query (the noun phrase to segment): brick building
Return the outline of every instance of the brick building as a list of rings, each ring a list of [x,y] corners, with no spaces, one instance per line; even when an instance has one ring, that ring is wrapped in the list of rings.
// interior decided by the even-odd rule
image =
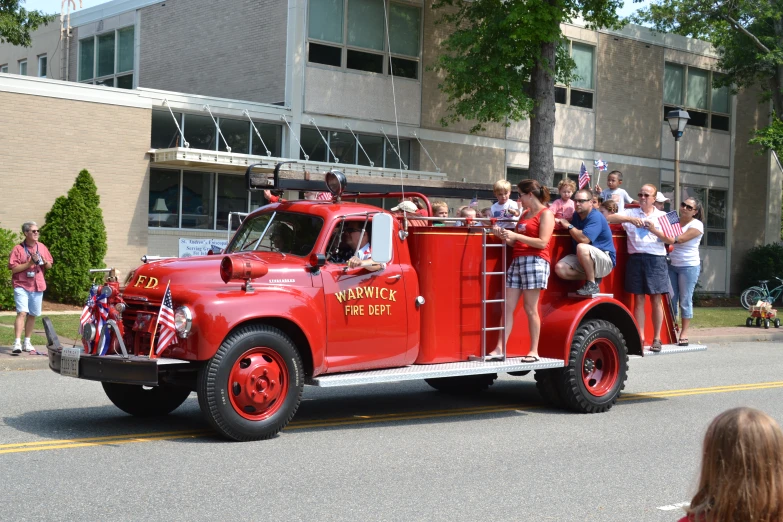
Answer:
[[[471,136],[468,122],[441,127],[446,105],[437,73],[428,70],[449,27],[436,24],[431,0],[223,0],[116,0],[72,14],[70,38],[55,23],[35,32],[31,49],[0,45],[0,105],[4,121],[0,157],[3,191],[14,205],[0,206],[0,226],[15,229],[26,219],[42,220],[56,197],[67,191],[79,170],[86,167],[96,178],[109,234],[108,264],[127,271],[142,254],[178,255],[181,238],[225,239],[229,212],[254,209],[263,199],[246,194],[241,175],[245,165],[268,156],[298,158],[312,170],[326,170],[331,162],[341,163],[348,174],[399,176],[403,164],[405,177],[490,183],[505,176],[513,182],[524,177],[528,162],[528,122],[488,126],[487,131]],[[751,91],[732,96],[725,90],[710,87],[717,60],[714,50],[703,42],[629,26],[620,31],[590,31],[576,24],[562,26],[581,79],[568,87],[558,87],[555,159],[556,177],[575,177],[581,163],[601,158],[625,174],[624,188],[634,195],[643,183],[654,183],[671,196],[673,189],[673,142],[663,115],[671,107],[684,106],[693,118],[680,144],[683,191],[702,200],[706,208],[701,284],[704,291],[722,293],[738,290],[732,283],[748,248],[779,239],[782,172],[770,155],[758,155],[746,144],[752,130],[765,123],[768,111]]]

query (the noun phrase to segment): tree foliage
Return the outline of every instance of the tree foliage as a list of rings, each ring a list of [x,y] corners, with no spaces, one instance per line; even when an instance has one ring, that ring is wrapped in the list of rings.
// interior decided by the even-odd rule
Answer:
[[[30,33],[42,25],[46,25],[55,19],[55,15],[47,15],[39,11],[28,11],[22,7],[23,0],[0,0],[0,43],[10,43],[14,45],[27,47],[31,47],[31,38]]]
[[[12,279],[12,273],[8,266],[8,261],[13,247],[22,241],[22,237],[18,234],[10,230],[0,228],[0,310],[11,310],[15,308]]]
[[[657,0],[652,5],[639,11],[630,18],[631,22],[649,24],[657,31],[674,33],[710,41],[719,53],[718,67],[727,73],[716,77],[716,86],[731,86],[735,90],[758,85],[762,91],[761,102],[771,101],[774,114],[773,125],[759,131],[753,142],[768,150],[780,151],[783,140],[783,127],[779,121],[783,116],[783,3],[779,0]]]
[[[107,250],[107,237],[97,188],[92,177],[87,170],[82,170],[67,195],[58,197],[46,217],[46,223],[41,229],[41,240],[49,249],[54,260],[53,268],[46,273],[48,293],[51,298],[60,302],[83,303],[93,279],[88,270],[92,268],[101,268],[105,266],[103,260]]]
[[[486,123],[495,122],[508,126],[511,122],[531,118],[530,153],[530,177],[551,186],[554,170],[553,158],[555,113],[554,90],[556,81],[568,84],[573,78],[574,63],[570,58],[560,26],[580,16],[590,27],[618,27],[617,8],[622,6],[623,0],[438,0],[432,6],[443,13],[437,23],[447,23],[455,28],[442,43],[442,51],[433,68],[446,74],[439,88],[448,98],[448,115],[440,121],[444,126],[464,119],[476,121],[470,132],[484,131]]]

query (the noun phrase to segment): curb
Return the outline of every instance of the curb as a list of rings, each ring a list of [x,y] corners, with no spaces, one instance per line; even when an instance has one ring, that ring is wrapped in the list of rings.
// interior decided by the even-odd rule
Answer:
[[[689,339],[691,343],[708,344],[717,344],[735,342],[783,342],[783,333],[773,332],[760,332],[750,333],[746,335],[734,334],[722,335],[712,331],[701,336],[696,329],[693,329]]]

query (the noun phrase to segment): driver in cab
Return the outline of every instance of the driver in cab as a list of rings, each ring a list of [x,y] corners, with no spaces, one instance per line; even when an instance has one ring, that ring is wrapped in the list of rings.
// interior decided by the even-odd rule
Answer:
[[[371,258],[371,250],[369,230],[365,230],[362,235],[362,228],[355,224],[347,223],[342,232],[341,240],[348,250],[355,254],[347,260],[347,264],[348,268],[357,268],[361,267],[371,272],[382,270],[386,266],[383,264],[374,263]]]

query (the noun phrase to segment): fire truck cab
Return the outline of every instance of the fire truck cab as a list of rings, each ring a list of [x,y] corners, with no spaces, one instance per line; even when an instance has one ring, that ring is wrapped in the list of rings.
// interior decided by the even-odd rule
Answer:
[[[359,195],[346,193],[345,175],[330,171],[326,176],[330,200],[274,202],[247,215],[222,254],[180,259],[147,259],[120,284],[113,272],[95,293],[80,347],[63,347],[49,319],[44,317],[50,368],[61,375],[100,381],[111,401],[126,413],[139,416],[162,415],[173,411],[195,390],[203,413],[215,431],[234,441],[271,438],[286,426],[297,411],[305,385],[329,387],[423,379],[435,389],[449,393],[474,394],[491,386],[500,372],[520,376],[533,372],[540,393],[552,404],[578,412],[593,413],[611,409],[625,385],[629,355],[658,355],[646,350],[631,310],[633,297],[622,290],[627,257],[624,230],[614,229],[617,266],[600,284],[601,293],[586,298],[574,294],[580,283],[560,280],[553,272],[539,302],[542,323],[538,362],[526,363],[520,359],[529,349],[527,321],[520,303],[503,357],[486,357],[505,331],[505,273],[511,251],[492,234],[490,221],[469,222],[466,226],[434,226],[433,219],[414,221],[362,202]],[[668,299],[664,299],[663,354],[703,350],[704,346],[676,347],[676,332]],[[550,245],[553,263],[574,250],[566,231],[556,231]],[[252,165],[247,172],[248,188],[264,187],[271,169]],[[350,267],[349,258],[365,256],[364,266]],[[649,304],[644,336],[652,338]],[[424,192],[405,192],[427,202]],[[280,165],[275,166],[273,184],[277,184]],[[398,198],[403,194],[390,191],[383,196]],[[260,171],[262,183],[253,183]]]

